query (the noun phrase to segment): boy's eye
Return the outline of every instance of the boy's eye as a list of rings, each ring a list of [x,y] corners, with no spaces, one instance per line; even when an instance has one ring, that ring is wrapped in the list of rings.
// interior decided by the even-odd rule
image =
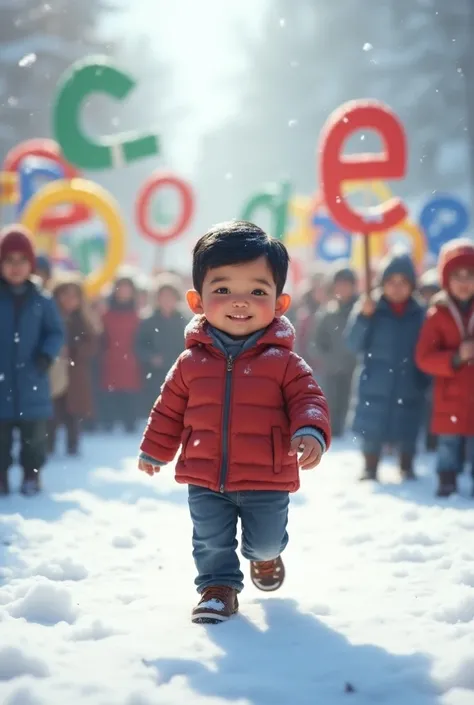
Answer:
[[[218,287],[220,288],[216,289],[214,293],[219,294],[228,294],[230,293],[228,288],[224,287]]]
[[[259,296],[265,296],[266,294],[266,292],[264,290],[260,289],[256,289],[252,291],[252,295]]]

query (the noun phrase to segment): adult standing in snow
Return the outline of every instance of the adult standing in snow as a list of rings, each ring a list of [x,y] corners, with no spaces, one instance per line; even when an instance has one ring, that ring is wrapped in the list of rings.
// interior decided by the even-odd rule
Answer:
[[[416,272],[411,258],[405,254],[388,256],[381,268],[381,289],[373,293],[373,298],[362,297],[361,301],[355,306],[345,333],[348,346],[355,353],[362,356],[357,403],[352,430],[361,435],[365,466],[361,480],[376,480],[378,466],[383,446],[389,444],[397,446],[399,451],[401,479],[414,479],[413,461],[425,403],[426,390],[429,380],[416,366],[414,358],[416,344],[426,311],[413,295],[416,285]]]
[[[20,460],[23,470],[21,492],[26,495],[36,494],[40,488],[40,471],[46,459],[48,421],[53,412],[50,392],[48,371],[63,345],[63,327],[57,307],[51,296],[36,286],[31,277],[35,267],[35,256],[29,232],[17,224],[5,228],[0,238],[0,478],[0,495],[9,493],[8,470],[12,462],[11,454],[14,430],[19,428],[21,445]]]
[[[433,300],[420,335],[416,351],[416,362],[423,371],[434,376],[434,397],[431,428],[432,432],[438,435],[437,470],[439,481],[437,496],[446,498],[457,491],[457,475],[462,471],[465,459],[469,462],[472,476],[474,480],[474,246],[471,240],[463,237],[448,242],[441,250],[439,261],[439,270],[443,289]]]
[[[236,550],[237,521],[240,515],[242,526],[242,553],[250,562],[251,581],[259,590],[274,591],[282,585],[286,571],[281,556],[288,542],[287,528],[289,493],[299,489],[299,469],[314,469],[331,441],[327,403],[307,364],[293,352],[294,329],[284,316],[291,299],[284,291],[289,259],[284,245],[250,222],[234,221],[213,226],[197,243],[193,252],[193,289],[187,293],[188,304],[196,317],[187,327],[186,348],[169,373],[150,416],[141,446],[139,468],[151,475],[173,459],[181,443],[182,450],[176,468],[176,481],[189,485],[189,504],[193,528],[193,553],[198,574],[195,582],[201,598],[193,611],[193,622],[225,621],[238,611],[238,593],[243,589],[243,578]],[[303,449],[298,462],[298,449]]]
[[[357,358],[347,347],[344,340],[344,332],[350,314],[357,298],[357,276],[351,268],[339,266],[334,273],[330,289],[331,297],[328,303],[316,314],[314,339],[317,356],[321,361],[322,371],[322,386],[327,398],[331,417],[332,433],[333,437],[343,436],[351,393],[353,375]]]

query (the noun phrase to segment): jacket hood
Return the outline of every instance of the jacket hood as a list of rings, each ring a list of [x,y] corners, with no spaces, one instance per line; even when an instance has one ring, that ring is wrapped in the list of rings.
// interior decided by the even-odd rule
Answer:
[[[283,316],[280,318],[275,318],[265,332],[258,341],[257,345],[272,345],[289,349],[293,349],[295,338],[295,329],[287,318]],[[185,345],[187,349],[201,344],[208,345],[213,345],[213,340],[208,329],[208,321],[203,314],[198,316],[194,316],[185,329]]]
[[[414,289],[416,285],[417,276],[414,264],[410,255],[404,253],[402,254],[393,254],[389,255],[381,262],[380,273],[380,281],[382,286],[388,278],[393,275],[398,274],[402,275],[408,279],[413,287]]]
[[[474,269],[474,242],[468,238],[457,238],[448,242],[441,248],[438,265],[439,276],[443,288],[447,290],[449,285],[449,279],[451,275],[456,269],[463,268]]]

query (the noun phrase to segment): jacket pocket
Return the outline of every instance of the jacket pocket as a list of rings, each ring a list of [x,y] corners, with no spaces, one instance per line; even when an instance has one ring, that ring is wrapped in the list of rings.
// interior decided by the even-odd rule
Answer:
[[[188,427],[184,429],[181,440],[181,447],[182,445],[181,454],[181,460],[186,463],[187,457],[187,450],[190,438],[192,431],[192,427]]]
[[[272,438],[273,460],[273,470],[276,475],[282,472],[282,456],[283,450],[282,437],[282,433],[280,427],[272,427]]]

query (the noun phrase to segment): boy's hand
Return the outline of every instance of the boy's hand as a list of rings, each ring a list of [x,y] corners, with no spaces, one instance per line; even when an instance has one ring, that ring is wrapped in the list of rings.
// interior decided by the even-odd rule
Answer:
[[[312,436],[307,435],[294,438],[291,442],[291,448],[288,454],[292,456],[297,454],[300,449],[302,453],[298,460],[299,467],[304,470],[308,469],[312,469],[320,463],[323,451],[321,445],[317,439]]]
[[[151,463],[142,459],[143,458],[139,458],[138,462],[138,466],[139,470],[144,472],[151,476],[152,476],[160,471],[160,466],[154,465]]]
[[[460,344],[459,350],[459,357],[461,361],[465,362],[474,359],[474,341],[465,341]]]

